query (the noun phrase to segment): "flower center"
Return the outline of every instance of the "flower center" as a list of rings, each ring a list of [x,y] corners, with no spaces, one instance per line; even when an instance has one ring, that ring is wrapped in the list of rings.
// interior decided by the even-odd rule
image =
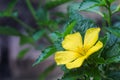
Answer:
[[[80,55],[85,56],[87,51],[83,48],[85,47],[83,47],[79,49],[79,54],[82,54]]]

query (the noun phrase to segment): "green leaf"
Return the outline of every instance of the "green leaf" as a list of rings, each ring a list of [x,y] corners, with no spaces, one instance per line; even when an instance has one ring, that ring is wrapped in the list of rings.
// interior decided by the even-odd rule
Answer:
[[[105,48],[109,50],[110,48],[111,50],[112,46],[114,46],[117,40],[117,37],[112,34],[111,35],[110,33],[108,42]],[[105,51],[107,51],[106,49]]]
[[[109,72],[108,77],[113,79],[110,80],[119,80],[120,78],[120,70],[118,71],[113,71]]]
[[[15,29],[11,27],[0,27],[0,34],[13,36],[21,36],[22,34],[20,32]]]
[[[97,67],[90,67],[86,70],[86,74],[90,77],[88,78],[93,77],[93,80],[101,80],[101,77],[100,72]]]
[[[113,63],[114,62],[115,63],[120,62],[120,54],[118,55],[117,55],[107,59],[106,62],[107,63]]]
[[[13,28],[9,27],[0,27],[0,34],[5,35],[15,36],[19,36],[20,38],[20,44],[22,45],[26,43],[33,43],[34,41],[32,37],[29,37],[21,34],[20,32]]]
[[[65,72],[61,80],[76,80],[83,77],[84,73],[84,71],[83,73],[84,69],[79,70],[81,69],[77,69],[75,70],[69,70],[66,74]],[[82,78],[82,80],[83,80],[83,79]]]
[[[45,6],[43,6],[47,9],[51,9],[56,7],[62,4],[72,1],[73,0],[54,0],[47,2]]]
[[[45,23],[46,21],[47,23],[50,17],[49,16],[49,12],[45,10],[42,8],[38,8],[37,12],[36,10],[36,15],[38,19],[40,25],[41,24],[44,22]]]
[[[108,33],[106,33],[106,35],[101,37],[100,40],[101,42],[102,40],[103,46],[103,47],[100,52],[102,53],[102,52],[106,46],[109,41],[110,37],[110,34]]]
[[[57,65],[53,64],[51,65],[46,69],[44,70],[46,71],[42,72],[40,76],[39,75],[39,80],[45,80],[47,75],[51,72],[57,67],[55,66]]]
[[[27,55],[27,52],[31,49],[28,48],[24,48],[26,49],[21,50],[18,55],[17,57],[18,59],[22,59],[25,55],[26,53]]]
[[[62,43],[62,39],[60,38],[61,39],[56,39],[58,40],[54,42],[54,46],[56,47],[57,51],[59,51],[64,50],[61,43]]]
[[[69,70],[66,72],[64,72],[64,74],[61,80],[90,80],[90,76],[91,77],[95,78],[92,80],[101,80],[100,70],[99,72],[98,68],[94,67],[94,64],[92,67],[88,67],[86,66],[75,69]]]
[[[63,32],[63,36],[64,38],[67,34],[71,34],[70,33],[73,29],[75,27],[76,21],[73,21],[69,24],[68,25],[66,28],[64,34]]]
[[[2,10],[0,13],[0,17],[4,17],[4,12]]]
[[[111,3],[112,3],[117,0],[107,0]]]
[[[106,54],[106,58],[110,58],[120,55],[120,51],[119,44],[114,44],[113,46],[109,47],[109,49],[105,52]]]
[[[83,80],[91,80],[90,78],[94,78],[92,80],[103,80],[102,79],[101,73],[102,73],[99,68],[99,65],[92,64],[88,64],[88,65],[82,67],[85,68],[80,71],[84,70],[83,73],[84,71],[84,75],[85,79],[80,79]]]
[[[102,58],[96,58],[94,59],[97,64],[104,64],[105,62],[104,58],[100,57]]]
[[[120,28],[116,27],[110,27],[105,29],[107,30],[113,34],[118,37],[120,37]]]
[[[56,48],[53,46],[51,46],[49,47],[42,51],[42,52],[35,62],[34,62],[33,66],[34,66],[45,60],[47,58],[56,52]]]
[[[55,33],[51,33],[50,36],[51,40],[54,42],[58,40],[58,39],[62,37],[62,34],[59,32],[53,32]]]
[[[99,11],[101,10],[98,8],[104,4],[100,3],[100,1],[92,1],[86,0],[88,1],[84,1],[80,4],[79,9],[81,11],[94,12],[102,16],[104,15]]]
[[[120,22],[119,21],[115,23],[114,26],[120,28]],[[118,17],[117,15],[116,17]],[[119,19],[118,18],[118,20],[119,20]]]
[[[26,36],[21,36],[20,39],[20,45],[23,45],[27,43],[33,43],[34,41],[32,37]]]
[[[106,49],[104,53],[106,54],[105,59],[106,57],[106,63],[115,63],[113,62],[117,63],[115,62],[120,62],[120,45],[115,42],[115,44],[110,47],[107,49]]]
[[[0,17],[5,17],[12,16],[12,12],[14,8],[14,7],[16,4],[18,0],[14,0],[10,1],[10,2],[7,7],[7,9],[2,12],[0,12]]]
[[[120,11],[120,5],[117,6],[117,8],[115,4],[116,9],[113,11],[112,12],[113,14]]]
[[[10,15],[12,13],[13,9],[15,6],[18,0],[14,0],[10,1],[10,3],[8,5],[7,9],[6,10],[6,14]]]
[[[69,8],[69,20],[67,24],[72,21],[76,21],[76,24],[72,31],[74,33],[75,32],[79,32],[83,35],[84,35],[87,29],[92,27],[96,27],[95,22],[94,22],[91,20],[82,16],[81,16],[79,12],[73,9],[72,8],[72,4]]]
[[[79,10],[87,10],[88,9],[90,11],[98,10],[98,5],[96,5],[97,3],[93,1],[85,1],[81,3],[79,8],[81,9]]]
[[[33,36],[34,41],[37,41],[38,40],[44,35],[45,31],[46,30],[39,30],[41,31],[37,31]]]

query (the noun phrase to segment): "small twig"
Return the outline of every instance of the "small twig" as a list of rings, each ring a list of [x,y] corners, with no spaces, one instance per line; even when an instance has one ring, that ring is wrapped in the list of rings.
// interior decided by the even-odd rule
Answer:
[[[35,30],[25,23],[19,19],[15,17],[12,17],[12,18],[23,26],[21,27],[25,27],[24,28],[29,30],[30,32],[34,32]]]
[[[31,3],[30,4],[30,0],[25,0],[30,11],[36,21],[37,21],[37,18],[36,13]]]

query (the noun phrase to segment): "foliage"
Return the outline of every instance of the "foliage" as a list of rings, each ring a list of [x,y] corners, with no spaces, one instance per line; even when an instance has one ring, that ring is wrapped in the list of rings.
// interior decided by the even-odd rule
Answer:
[[[51,46],[47,48],[41,53],[43,54],[39,56],[39,57],[33,65],[33,66],[39,63],[47,58],[51,55],[56,51],[56,48],[55,47],[51,47]]]
[[[65,65],[62,65],[61,68],[64,72],[64,74],[61,78],[61,80],[118,80],[120,79],[119,74],[120,76],[120,66],[119,68],[120,62],[120,34],[120,17],[119,19],[117,15],[118,22],[114,23],[113,22],[112,23],[113,19],[112,17],[115,13],[120,12],[120,5],[118,5],[114,7],[113,2],[114,4],[115,0],[84,0],[81,2],[76,2],[78,3],[73,2],[68,8],[68,20],[66,18],[65,14],[61,13],[56,13],[56,15],[59,19],[63,18],[62,20],[57,21],[57,19],[53,20],[51,17],[52,14],[48,10],[58,6],[59,5],[71,1],[69,0],[56,0],[48,2],[43,6],[35,10],[29,0],[26,0],[27,5],[35,21],[38,26],[38,29],[34,29],[34,28],[29,26],[25,23],[20,20],[15,16],[13,16],[13,12],[12,14],[10,9],[10,14],[6,16],[10,16],[21,24],[25,29],[27,33],[27,36],[23,34],[22,34],[15,29],[8,27],[3,28],[2,26],[0,29],[0,33],[2,34],[20,36],[21,38],[21,44],[25,44],[28,43],[33,44],[44,37],[52,44],[48,48],[44,49],[38,58],[33,65],[34,66],[45,60],[50,56],[54,54],[57,51],[64,50],[62,47],[61,43],[65,36],[72,33],[76,32],[80,32],[84,38],[83,34],[84,35],[86,31],[86,30],[92,27],[96,27],[100,25],[96,24],[94,20],[85,17],[81,12],[91,13],[96,13],[100,15],[103,21],[101,24],[103,25],[99,27],[101,28],[100,41],[102,41],[104,45],[102,49],[89,57],[90,58],[86,59],[82,66],[78,68],[70,70],[65,67]],[[47,68],[45,71],[45,75],[40,75],[45,77],[53,68],[52,67],[56,65],[55,64]],[[25,53],[30,49],[26,49],[22,51],[21,51],[19,56],[20,58],[25,55]],[[59,31],[55,31],[61,28],[57,27],[60,26],[62,22],[64,22],[65,26],[64,24],[63,30]],[[7,14],[0,13],[0,16],[4,17]],[[65,24],[64,19],[67,21]],[[16,4],[12,4],[10,5],[14,5]],[[44,79],[46,78],[42,78],[40,79]]]
[[[38,46],[42,44],[36,45],[36,43],[37,43],[44,38],[46,39],[49,44],[56,45],[52,43],[56,40],[54,38],[60,34],[58,33],[51,33],[59,29],[59,25],[63,25],[67,19],[66,20],[67,15],[65,13],[61,12],[51,12],[52,9],[58,7],[58,6],[71,1],[72,0],[50,0],[48,1],[46,0],[44,5],[43,6],[43,1],[39,0],[39,4],[38,2],[36,6],[34,4],[33,6],[33,1],[29,0],[20,1],[20,2],[24,2],[26,6],[25,8],[28,9],[29,13],[30,15],[31,13],[31,17],[33,20],[33,24],[36,26],[31,25],[20,18],[19,18],[21,14],[17,5],[19,4],[19,1],[17,0],[13,0],[8,2],[7,8],[2,11],[0,11],[0,16],[1,20],[5,18],[9,18],[14,21],[15,24],[19,25],[19,29],[23,29],[24,31],[23,33],[22,31],[17,29],[16,26],[8,25],[0,25],[0,34],[5,35],[12,36],[16,36],[20,37],[20,44],[21,46],[26,44],[30,44],[37,49],[41,49],[40,50],[44,49],[46,45],[44,44],[43,43],[42,48],[38,48],[40,47]],[[47,58],[51,55],[56,51],[56,49],[53,45],[52,47],[48,47],[46,50],[42,51],[42,55],[37,59],[35,64],[34,65],[39,63]],[[21,59],[29,52],[30,48],[26,48],[22,50],[21,50],[16,58]],[[45,73],[46,75],[50,72],[48,67],[48,70],[45,70]],[[52,66],[53,69],[50,68],[52,71],[55,67]],[[45,75],[42,77],[44,80],[45,76]],[[54,18],[54,19],[52,18],[53,16]]]

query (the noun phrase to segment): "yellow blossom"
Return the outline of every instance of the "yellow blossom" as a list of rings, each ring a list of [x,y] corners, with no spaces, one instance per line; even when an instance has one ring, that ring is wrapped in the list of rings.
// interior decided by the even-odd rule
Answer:
[[[94,53],[103,47],[103,43],[100,41],[98,41],[99,33],[100,32],[100,28],[89,28],[86,32],[84,38],[84,44],[82,41],[82,37],[80,33],[78,32],[71,34],[67,35],[63,41],[62,42],[62,47],[66,50],[64,51],[59,51],[55,53],[55,60],[58,66],[59,65],[65,64],[68,69],[76,68],[80,67],[83,63],[85,59],[87,59],[90,55]]]

